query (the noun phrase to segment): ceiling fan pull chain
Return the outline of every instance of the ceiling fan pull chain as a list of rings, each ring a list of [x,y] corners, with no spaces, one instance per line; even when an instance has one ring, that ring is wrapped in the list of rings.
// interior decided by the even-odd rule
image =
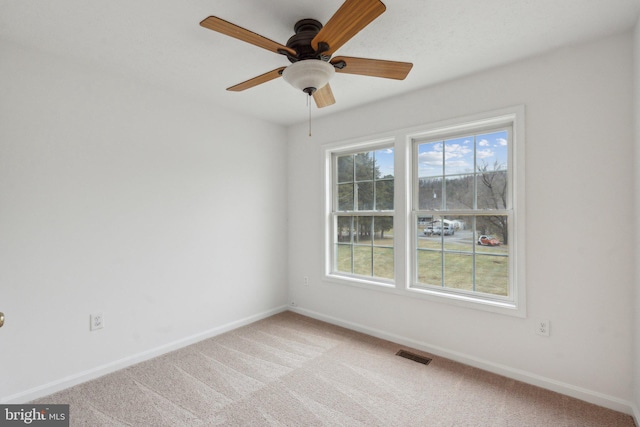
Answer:
[[[311,137],[312,136],[311,127],[311,103],[310,101],[311,95],[310,93],[308,97],[307,95],[307,103],[309,114],[309,135],[307,136]]]

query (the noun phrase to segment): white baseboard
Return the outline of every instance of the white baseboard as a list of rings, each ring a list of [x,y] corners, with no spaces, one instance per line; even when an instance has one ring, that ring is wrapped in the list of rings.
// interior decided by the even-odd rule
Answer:
[[[495,363],[469,355],[421,342],[398,335],[369,327],[302,308],[298,307],[289,307],[290,311],[332,324],[389,341],[404,345],[487,371],[575,398],[633,416],[635,417],[636,425],[640,426],[640,415],[636,406],[631,402],[591,390],[562,382],[508,366]]]
[[[282,306],[277,308],[222,325],[178,340],[170,343],[99,366],[54,381],[10,396],[0,398],[0,404],[19,404],[28,402],[57,392],[136,364],[184,347],[238,328],[287,310],[288,306]]]

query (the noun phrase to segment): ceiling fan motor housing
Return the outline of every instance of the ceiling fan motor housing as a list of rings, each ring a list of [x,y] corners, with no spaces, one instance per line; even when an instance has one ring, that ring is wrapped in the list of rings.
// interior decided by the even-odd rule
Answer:
[[[298,61],[310,59],[317,59],[325,61],[329,60],[331,56],[322,55],[322,53],[328,49],[328,45],[325,43],[320,43],[319,49],[316,51],[311,44],[314,38],[323,27],[321,23],[314,19],[304,19],[297,22],[294,26],[294,30],[295,34],[288,40],[286,46],[295,50],[297,54],[295,57],[291,55],[287,55],[288,59],[293,63]]]

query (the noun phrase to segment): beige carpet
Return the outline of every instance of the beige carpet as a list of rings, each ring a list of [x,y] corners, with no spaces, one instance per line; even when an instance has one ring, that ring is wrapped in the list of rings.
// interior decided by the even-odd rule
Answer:
[[[71,425],[104,426],[208,426],[212,425],[291,426],[560,426],[635,426],[630,416],[437,357],[428,366],[394,355],[405,347],[333,326],[289,312],[285,312],[253,324],[38,400],[34,403],[69,403],[71,412]]]

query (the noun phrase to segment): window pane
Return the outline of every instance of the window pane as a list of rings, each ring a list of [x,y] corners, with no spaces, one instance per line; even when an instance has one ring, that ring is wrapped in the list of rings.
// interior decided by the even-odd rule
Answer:
[[[375,164],[372,152],[366,152],[362,153],[355,154],[355,173],[356,181],[372,181],[374,178],[374,166]]]
[[[446,209],[474,209],[474,174],[469,175],[461,175],[454,178],[448,178],[445,183],[446,197]]]
[[[394,148],[386,148],[388,149],[379,150],[375,151],[376,175],[376,179],[383,178],[393,178],[395,174],[394,173]]]
[[[359,275],[372,276],[372,246],[354,246],[354,273]]]
[[[349,183],[345,184],[338,184],[338,204],[337,211],[350,211],[354,210],[354,183]]]
[[[422,210],[442,210],[442,185],[443,181],[442,178],[421,178],[419,181],[418,208]]]
[[[384,246],[393,247],[393,216],[381,216],[379,217],[374,217],[374,237],[373,246]]]
[[[384,180],[382,181],[376,181],[375,186],[376,210],[392,210],[394,206],[394,180]]]
[[[357,198],[357,210],[374,210],[374,199],[373,182],[361,182],[356,184]]]
[[[337,244],[336,247],[335,254],[336,258],[335,263],[335,270],[341,272],[352,273],[352,245],[348,244]]]
[[[444,174],[448,176],[451,175],[473,173],[474,169],[474,140],[473,135],[469,137],[464,137],[448,140],[444,142],[445,152],[445,163]]]
[[[476,157],[477,171],[481,172],[501,170],[506,171],[508,166],[508,132],[504,130],[500,131],[476,136]]]
[[[394,252],[392,248],[373,247],[373,276],[378,277],[392,279],[394,278]]]
[[[478,209],[506,209],[507,185],[507,175],[506,171],[498,171],[498,172],[478,174],[478,198],[477,196]]]
[[[442,244],[440,236],[434,233],[434,225],[437,221],[434,216],[419,218],[417,226],[418,233],[417,240],[417,247],[420,249],[426,249],[441,250]]]
[[[437,142],[418,144],[418,174],[419,178],[442,176],[443,174],[443,141]]]
[[[351,243],[353,235],[353,218],[348,216],[341,216],[337,218],[336,233],[337,237],[336,241],[340,243]]]
[[[497,215],[495,216],[477,216],[476,221],[476,232],[478,236],[477,245],[478,243],[477,252],[492,253],[490,254],[500,253],[504,254],[508,253],[508,247],[509,243],[508,234],[508,225],[507,216]]]
[[[348,155],[346,156],[340,156],[337,158],[338,172],[337,174],[339,183],[349,182],[353,182],[354,177],[353,166],[353,155]]]
[[[504,256],[476,255],[476,291],[495,295],[508,296],[509,290],[509,258]]]
[[[372,217],[354,217],[355,227],[355,234],[354,241],[359,244],[363,244],[372,245],[373,239],[371,225],[372,227]]]
[[[448,216],[442,220],[445,224],[441,227],[442,231],[442,243],[445,250],[472,253],[474,248],[473,217],[469,216],[454,217]]]
[[[473,254],[444,253],[444,286],[450,288],[470,290],[473,290]]]
[[[418,282],[429,285],[442,286],[442,253],[437,251],[418,250],[417,255],[417,278]]]

